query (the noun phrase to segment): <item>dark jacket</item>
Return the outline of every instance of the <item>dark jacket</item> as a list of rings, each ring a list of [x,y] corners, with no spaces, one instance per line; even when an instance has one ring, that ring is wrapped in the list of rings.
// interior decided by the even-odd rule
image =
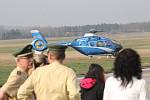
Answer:
[[[104,83],[100,82],[97,82],[96,79],[90,78],[84,78],[86,79],[82,79],[80,82],[81,92],[80,90],[81,94],[81,100],[103,100],[103,95],[104,87]]]

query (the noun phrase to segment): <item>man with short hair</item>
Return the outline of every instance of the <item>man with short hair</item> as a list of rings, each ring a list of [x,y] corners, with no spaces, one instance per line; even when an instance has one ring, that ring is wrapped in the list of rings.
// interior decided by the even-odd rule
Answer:
[[[75,73],[72,69],[67,67],[62,64],[64,59],[65,59],[65,49],[67,48],[66,46],[54,45],[48,45],[49,50],[48,51],[48,57],[49,65],[45,65],[47,66],[37,68],[29,77],[21,87],[19,88],[17,96],[19,100],[29,100],[28,97],[30,95],[34,92],[37,100],[78,100],[80,99],[79,92],[79,87],[77,83],[77,78]]]
[[[24,82],[28,77],[28,72],[31,67],[32,69],[32,64],[33,58],[32,60],[33,55],[32,50],[32,46],[30,45],[26,45],[25,47],[20,49],[20,50],[13,54],[13,55],[15,58],[16,62],[16,66],[17,66],[11,73],[7,81],[0,89],[0,100],[18,100],[17,97],[17,93],[19,88]]]

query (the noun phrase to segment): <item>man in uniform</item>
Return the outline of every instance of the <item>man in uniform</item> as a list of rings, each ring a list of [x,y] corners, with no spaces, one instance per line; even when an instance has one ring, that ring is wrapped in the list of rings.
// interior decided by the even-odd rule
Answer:
[[[32,69],[32,59],[33,55],[32,50],[32,46],[30,45],[29,45],[25,46],[25,47],[21,49],[17,52],[13,54],[16,59],[16,66],[17,66],[11,73],[7,81],[0,89],[0,100],[18,100],[17,97],[17,93],[20,86],[20,84],[21,86],[28,77],[28,71],[31,67]]]
[[[64,59],[65,59],[65,49],[67,48],[66,46],[52,45],[48,45],[49,50],[48,51],[48,57],[49,65],[45,65],[47,66],[37,68],[29,77],[21,87],[19,88],[17,96],[19,100],[29,100],[28,97],[34,91],[37,100],[78,100],[80,99],[79,92],[79,87],[77,83],[77,78],[75,73],[72,69],[67,67],[62,64]]]

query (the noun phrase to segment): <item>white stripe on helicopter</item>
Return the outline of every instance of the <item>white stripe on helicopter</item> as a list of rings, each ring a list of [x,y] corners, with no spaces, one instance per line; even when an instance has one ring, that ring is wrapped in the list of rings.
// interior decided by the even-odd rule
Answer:
[[[96,48],[101,49],[108,52],[113,52],[115,50],[107,48],[103,47],[95,47],[89,46],[91,47],[87,46],[72,46],[75,47],[83,47],[92,48]]]

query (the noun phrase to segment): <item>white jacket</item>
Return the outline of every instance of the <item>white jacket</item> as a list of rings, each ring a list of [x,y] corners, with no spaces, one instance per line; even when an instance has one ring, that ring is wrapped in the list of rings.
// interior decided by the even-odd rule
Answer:
[[[148,94],[146,88],[146,83],[144,79],[141,79],[139,80],[135,78],[133,78],[133,83],[131,82],[128,84],[126,88],[121,86],[121,80],[119,79],[117,79],[112,76],[113,77],[109,77],[106,81],[104,92],[104,96],[103,100],[149,100],[148,98]]]

